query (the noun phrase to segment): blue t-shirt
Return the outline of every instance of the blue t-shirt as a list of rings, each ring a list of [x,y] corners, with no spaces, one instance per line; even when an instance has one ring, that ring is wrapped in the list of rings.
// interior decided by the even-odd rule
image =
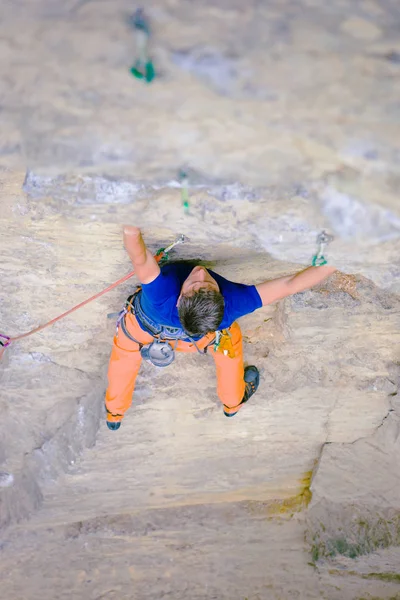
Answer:
[[[144,312],[147,316],[160,324],[175,327],[182,327],[180,321],[176,304],[181,291],[182,284],[194,268],[194,264],[182,263],[163,265],[161,272],[155,280],[148,284],[142,284],[142,290],[141,305]],[[231,282],[218,274],[208,269],[208,271],[218,284],[220,291],[224,298],[225,305],[223,318],[219,329],[229,328],[236,319],[254,311],[262,306],[261,298],[255,286]]]

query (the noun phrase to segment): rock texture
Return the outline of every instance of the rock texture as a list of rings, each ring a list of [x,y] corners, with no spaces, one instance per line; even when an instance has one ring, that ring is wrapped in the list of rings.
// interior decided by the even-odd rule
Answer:
[[[21,0],[2,4],[0,114],[1,332],[15,336],[51,318],[128,273],[131,267],[122,247],[121,224],[140,224],[152,250],[168,244],[181,232],[190,239],[174,253],[174,260],[194,259],[235,280],[251,283],[292,272],[311,261],[317,233],[326,228],[336,237],[327,256],[341,271],[321,286],[241,319],[247,362],[261,368],[261,389],[234,419],[224,419],[216,394],[213,364],[205,358],[180,356],[165,373],[143,364],[131,410],[117,434],[105,429],[103,409],[106,370],[114,325],[105,315],[118,310],[134,284],[134,279],[47,330],[10,346],[0,364],[0,524],[4,529],[0,550],[1,597],[8,600],[87,599],[287,600],[331,600],[392,599],[399,596],[400,499],[399,460],[399,294],[400,206],[397,196],[399,177],[399,8],[395,0],[323,3],[318,0],[252,2],[153,2],[148,8],[154,32],[153,56],[158,76],[149,87],[131,78],[129,70],[134,57],[134,36],[126,21],[132,7],[123,2]],[[189,172],[190,213],[183,211],[178,179],[179,168]]]

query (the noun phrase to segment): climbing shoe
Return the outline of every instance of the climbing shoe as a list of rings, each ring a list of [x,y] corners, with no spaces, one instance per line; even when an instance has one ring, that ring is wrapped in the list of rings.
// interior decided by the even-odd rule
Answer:
[[[245,390],[244,395],[242,400],[238,406],[239,406],[247,402],[251,396],[255,393],[259,385],[259,372],[256,366],[246,366],[244,372]],[[237,414],[238,411],[232,413],[227,413],[224,409],[224,415],[227,417],[231,417]]]
[[[120,428],[121,424],[121,421],[113,421],[115,422],[106,421],[107,425],[107,426],[110,430],[114,430],[114,431]]]
[[[256,366],[247,366],[244,371],[245,391],[244,396],[241,403],[242,404],[248,401],[251,396],[255,393],[259,385],[259,372]]]

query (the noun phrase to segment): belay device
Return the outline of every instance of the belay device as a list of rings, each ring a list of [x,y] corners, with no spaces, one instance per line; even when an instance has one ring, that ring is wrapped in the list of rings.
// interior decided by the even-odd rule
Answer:
[[[170,344],[166,341],[155,339],[152,343],[144,345],[141,349],[141,354],[142,358],[150,362],[157,367],[165,367],[170,365],[174,361],[175,357],[175,351]]]

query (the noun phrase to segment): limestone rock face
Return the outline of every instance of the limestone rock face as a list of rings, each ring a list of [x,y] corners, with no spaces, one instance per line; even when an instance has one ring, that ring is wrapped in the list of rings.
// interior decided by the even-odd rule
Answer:
[[[151,19],[156,80],[148,86],[132,78],[129,69],[135,57],[134,33],[128,25],[126,2],[24,0],[2,3],[0,147],[0,333],[15,335],[36,327],[104,288],[132,270],[122,244],[122,224],[139,224],[152,251],[169,244],[180,232],[188,238],[170,258],[196,260],[233,280],[254,284],[308,266],[317,249],[316,237],[323,229],[335,237],[325,255],[340,271],[320,286],[241,318],[246,362],[260,367],[260,390],[233,420],[224,418],[216,392],[214,366],[210,357],[180,356],[165,372],[143,363],[131,408],[117,433],[105,428],[103,403],[107,364],[116,323],[106,315],[118,311],[137,282],[134,278],[41,333],[11,344],[0,362],[0,526],[4,529],[0,546],[1,597],[10,600],[98,599],[273,600],[327,600],[394,599],[398,593],[400,532],[399,437],[400,433],[398,332],[400,303],[399,102],[399,5],[393,0],[325,3],[315,0],[248,3],[221,0],[198,3],[155,0],[147,9]],[[178,172],[183,168],[189,177],[189,211],[183,209]]]

